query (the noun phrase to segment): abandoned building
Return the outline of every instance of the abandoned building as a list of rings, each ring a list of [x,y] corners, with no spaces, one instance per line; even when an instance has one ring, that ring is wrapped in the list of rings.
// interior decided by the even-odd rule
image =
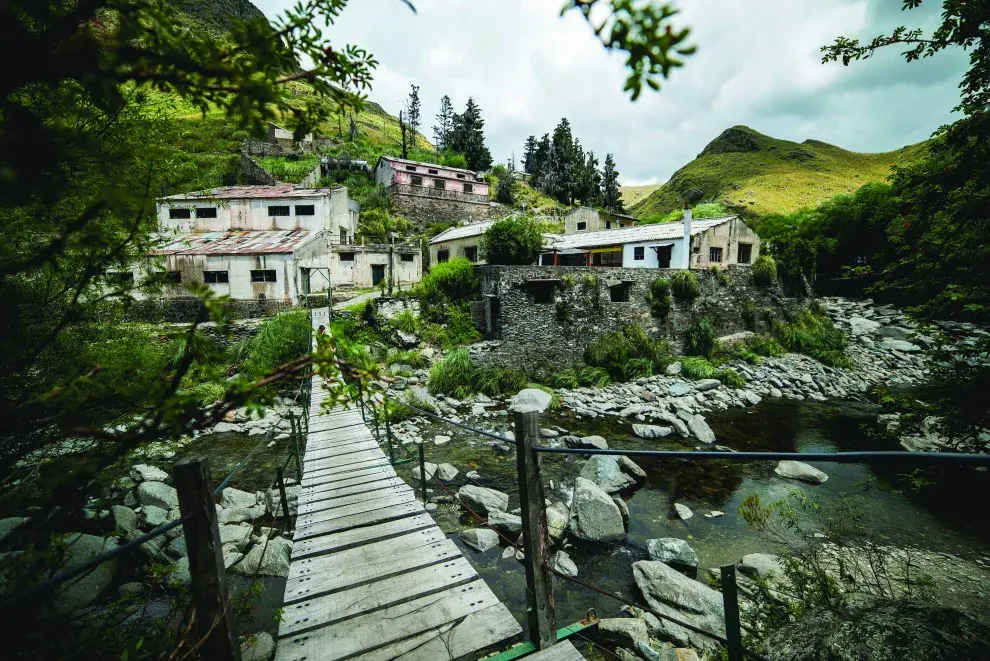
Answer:
[[[570,211],[564,218],[564,234],[573,234],[583,232],[589,232],[614,229],[633,226],[638,223],[638,219],[628,215],[608,212],[583,206]]]
[[[760,240],[757,234],[736,216],[699,220],[692,220],[689,208],[682,222],[645,225],[559,235],[547,235],[546,251],[540,258],[540,265],[621,267],[628,268],[707,268],[711,266],[723,267],[735,264],[750,264],[759,256]]]
[[[483,264],[487,263],[481,258],[480,249],[481,239],[486,230],[493,225],[494,221],[477,222],[450,228],[433,237],[429,242],[430,264],[436,264],[456,258],[465,258],[474,263]]]
[[[267,129],[266,139],[262,140],[250,138],[245,141],[241,151],[249,156],[275,156],[291,154],[316,153],[317,147],[313,134],[307,134],[299,140],[295,139],[293,131],[284,128],[269,121]]]
[[[393,286],[398,289],[404,289],[422,280],[422,253],[419,245],[414,243],[390,245],[384,244],[355,244],[333,245],[331,249],[331,271],[334,288],[361,288],[376,287],[388,284],[390,273]]]
[[[389,190],[395,208],[398,213],[422,225],[440,221],[454,222],[488,220],[504,214],[506,208],[489,200],[489,185],[479,173],[470,170],[414,161],[383,155],[375,166],[375,182]]]

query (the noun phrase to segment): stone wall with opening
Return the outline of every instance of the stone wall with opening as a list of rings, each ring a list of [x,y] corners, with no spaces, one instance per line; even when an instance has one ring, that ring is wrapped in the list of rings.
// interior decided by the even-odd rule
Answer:
[[[664,336],[670,340],[674,351],[681,351],[683,333],[695,316],[709,317],[719,337],[746,330],[765,331],[764,310],[780,311],[795,306],[796,300],[784,298],[778,285],[763,288],[753,284],[751,267],[733,266],[725,269],[693,271],[700,284],[700,295],[690,303],[674,299],[669,313],[661,319],[653,315],[648,295],[652,281],[660,277],[671,279],[678,269],[661,269],[531,266],[480,266],[481,296],[479,327],[487,339],[501,341],[500,345],[486,354],[486,360],[527,369],[564,367],[580,360],[586,345],[600,334],[619,330],[634,322],[654,336]]]

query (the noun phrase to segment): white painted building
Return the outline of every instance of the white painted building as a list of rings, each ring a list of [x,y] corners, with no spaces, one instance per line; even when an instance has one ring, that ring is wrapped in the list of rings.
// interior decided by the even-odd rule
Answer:
[[[481,258],[480,246],[482,238],[486,230],[493,225],[495,221],[483,221],[452,227],[434,236],[429,242],[430,260],[431,265],[457,258],[464,258],[479,265],[487,263]]]

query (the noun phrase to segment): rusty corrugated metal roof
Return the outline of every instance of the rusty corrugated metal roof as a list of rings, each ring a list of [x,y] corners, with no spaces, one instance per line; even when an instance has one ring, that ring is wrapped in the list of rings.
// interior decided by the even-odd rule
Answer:
[[[222,255],[227,254],[269,254],[292,253],[305,242],[311,233],[305,230],[260,230],[254,231],[196,232],[180,235],[164,246],[150,253],[159,255],[178,254]]]
[[[176,200],[233,199],[316,197],[331,194],[337,188],[318,188],[312,189],[300,188],[293,184],[279,184],[273,185],[231,186],[172,195],[160,199],[163,201]]]

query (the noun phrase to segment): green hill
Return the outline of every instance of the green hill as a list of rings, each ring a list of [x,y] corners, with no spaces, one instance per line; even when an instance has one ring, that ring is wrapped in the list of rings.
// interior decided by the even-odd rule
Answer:
[[[745,126],[736,126],[726,130],[704,148],[698,157],[674,173],[668,182],[631,206],[628,211],[641,218],[668,212],[681,207],[686,202],[718,201],[735,213],[750,217],[776,213],[788,213],[803,207],[813,206],[837,194],[851,192],[867,182],[886,180],[893,165],[905,165],[916,161],[925,151],[925,142],[890,152],[870,154],[851,152],[820,141],[808,140],[800,143],[772,138]]]

